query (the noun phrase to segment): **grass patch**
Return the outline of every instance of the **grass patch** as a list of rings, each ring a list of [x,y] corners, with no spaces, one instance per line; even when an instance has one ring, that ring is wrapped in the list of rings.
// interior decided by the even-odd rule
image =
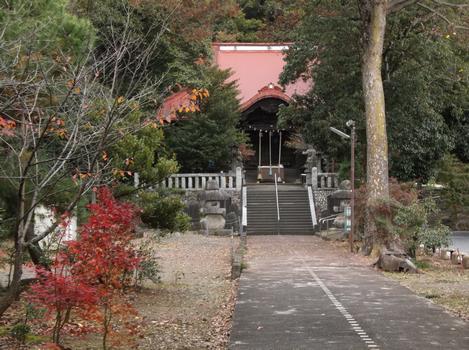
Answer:
[[[433,266],[427,261],[423,261],[419,260],[414,262],[417,268],[423,270],[431,268]]]
[[[23,340],[16,339],[18,338],[12,334],[14,327],[4,326],[0,326],[0,337],[6,336],[14,338],[21,343],[24,341],[24,344],[32,345],[36,345],[41,344],[50,340],[50,337],[42,335],[38,335],[34,334],[28,332],[28,333],[24,334],[24,338]]]
[[[25,340],[26,344],[30,344],[34,345],[43,343],[49,340],[50,338],[46,336],[30,334],[27,334]]]
[[[392,278],[421,296],[431,301],[444,307],[448,310],[469,321],[469,270],[464,270],[459,266],[451,264],[448,260],[442,260],[437,257],[421,256],[416,265],[423,272],[419,274],[384,273],[387,277]]]
[[[9,335],[10,331],[10,328],[6,326],[0,326],[0,336],[4,336]]]

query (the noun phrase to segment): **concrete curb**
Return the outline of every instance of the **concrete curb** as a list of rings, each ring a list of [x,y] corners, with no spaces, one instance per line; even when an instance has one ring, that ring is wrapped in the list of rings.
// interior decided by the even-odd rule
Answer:
[[[239,278],[243,269],[244,264],[243,260],[247,247],[247,236],[243,234],[240,238],[239,244],[237,248],[236,249],[232,251],[231,262],[232,267],[231,270],[231,279],[234,280]]]

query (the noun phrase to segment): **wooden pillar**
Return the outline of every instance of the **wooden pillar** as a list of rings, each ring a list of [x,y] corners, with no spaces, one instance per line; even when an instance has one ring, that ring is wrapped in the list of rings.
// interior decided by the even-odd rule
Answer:
[[[258,156],[259,166],[263,165],[262,164],[261,160],[262,158],[262,144],[261,146],[262,140],[262,130],[259,130],[259,141]]]
[[[282,132],[280,129],[279,134],[279,153],[278,160],[279,170],[280,168],[281,163],[282,147]]]

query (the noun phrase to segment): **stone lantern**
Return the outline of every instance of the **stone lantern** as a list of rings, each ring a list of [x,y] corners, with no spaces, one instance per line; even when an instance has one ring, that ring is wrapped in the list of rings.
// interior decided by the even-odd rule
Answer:
[[[206,186],[206,190],[200,193],[199,197],[202,207],[200,210],[202,218],[200,221],[203,228],[209,233],[215,233],[223,231],[226,222],[225,217],[226,213],[226,209],[221,207],[222,202],[230,198],[230,196],[219,188],[217,181],[213,180],[208,180]]]

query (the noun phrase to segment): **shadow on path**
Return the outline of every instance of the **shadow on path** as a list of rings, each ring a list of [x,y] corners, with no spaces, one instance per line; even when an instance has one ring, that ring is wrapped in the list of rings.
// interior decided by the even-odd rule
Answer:
[[[230,349],[400,349],[425,350],[430,349],[469,349],[469,324],[453,316],[424,298],[417,296],[404,287],[366,266],[359,257],[338,252],[331,244],[313,236],[250,236],[248,240],[247,268],[241,277],[230,342]]]

